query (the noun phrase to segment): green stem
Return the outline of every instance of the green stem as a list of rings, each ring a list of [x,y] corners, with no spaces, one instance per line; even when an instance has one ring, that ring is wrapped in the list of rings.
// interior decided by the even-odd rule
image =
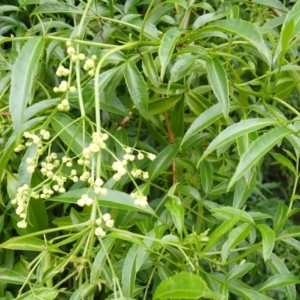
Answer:
[[[153,0],[151,0],[150,5],[149,5],[146,13],[144,17],[140,33],[140,39],[139,37],[140,42],[142,42],[144,33],[144,27],[145,29],[146,22],[148,18],[150,13],[155,1]]]
[[[84,12],[81,18],[80,23],[78,27],[78,30],[77,35],[80,39],[81,38],[82,28],[83,30],[83,25],[87,18],[87,15],[91,5],[92,5],[93,1],[94,0],[88,0],[87,4],[86,4]]]

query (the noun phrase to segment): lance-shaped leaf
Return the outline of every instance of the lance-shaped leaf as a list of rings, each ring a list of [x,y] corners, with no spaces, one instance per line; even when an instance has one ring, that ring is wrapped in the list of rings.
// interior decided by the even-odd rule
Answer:
[[[205,27],[204,30],[219,30],[231,33],[239,36],[243,38],[252,44],[262,55],[266,62],[270,65],[271,63],[271,56],[270,51],[266,45],[261,34],[261,33],[256,25],[246,21],[239,19],[231,20],[223,20],[217,21],[213,23],[209,26]]]
[[[182,141],[182,145],[185,142],[194,135],[206,128],[222,117],[223,117],[222,108],[221,104],[217,103],[205,111],[195,120],[187,131]],[[238,103],[235,103],[231,102],[230,105],[229,110],[230,112],[235,110],[239,108],[240,107]]]
[[[163,35],[163,36],[160,47],[159,48],[158,53],[161,64],[161,81],[163,81],[164,75],[168,64],[170,60],[174,50],[177,41],[182,30],[178,28],[173,28],[169,30]]]
[[[81,124],[73,120],[69,116],[60,113],[56,113],[51,120],[51,124],[54,129],[59,136],[65,144],[69,146],[72,151],[77,155],[81,155],[83,148],[87,147],[91,141],[91,137],[86,131],[84,136],[83,131]]]
[[[206,150],[203,154],[200,161],[204,159],[211,153],[215,150],[232,141],[246,134],[251,132],[256,131],[267,126],[275,125],[279,123],[278,121],[270,118],[259,119],[258,117],[254,119],[243,120],[240,122],[232,125],[228,127],[219,134],[210,144]]]
[[[261,233],[262,237],[263,251],[263,257],[265,261],[269,258],[272,253],[275,243],[275,233],[270,227],[265,224],[261,224],[257,225],[258,228]]]
[[[208,75],[209,80],[213,91],[218,100],[221,104],[223,114],[225,118],[227,118],[229,113],[229,89],[227,75],[220,61],[216,58],[212,59],[207,60],[206,64]]]
[[[299,284],[300,282],[299,277],[298,279],[295,275],[288,273],[284,274],[277,274],[270,278],[261,286],[260,291],[263,291],[277,288],[293,284]]]
[[[177,142],[176,144],[172,144],[163,149],[157,156],[150,166],[149,168],[149,172],[150,180],[154,180],[163,171],[170,165],[172,160],[176,155],[179,150],[179,145]]]
[[[39,61],[43,52],[44,43],[44,39],[41,37],[34,37],[27,41],[17,58],[12,70],[11,81],[11,85],[9,101],[9,107],[11,114],[15,133],[18,139],[23,131],[23,125],[25,117],[25,110],[27,103],[32,101],[34,95],[33,90],[34,76],[35,76]]]
[[[136,66],[132,61],[128,61],[128,62],[125,69],[125,73],[124,73],[126,85],[127,85],[130,96],[137,109],[143,117],[147,118],[148,116],[148,96],[147,87],[142,75]]]
[[[249,224],[245,223],[241,225],[232,230],[229,234],[229,236],[228,240],[224,243],[221,251],[222,263],[226,262],[228,256],[231,250],[243,241],[249,233],[250,229],[250,228]]]
[[[247,171],[251,169],[262,157],[266,154],[279,142],[286,136],[292,133],[291,129],[283,127],[278,127],[280,128],[275,128],[269,131],[261,136],[255,140],[241,158],[236,170],[228,186],[228,191],[232,187],[235,182],[245,175]]]

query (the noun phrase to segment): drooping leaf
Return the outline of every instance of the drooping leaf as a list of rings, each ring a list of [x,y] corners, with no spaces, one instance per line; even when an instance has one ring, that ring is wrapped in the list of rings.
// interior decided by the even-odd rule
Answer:
[[[229,88],[227,75],[225,70],[221,63],[218,59],[214,58],[215,59],[211,59],[207,60],[206,64],[208,75],[209,80],[214,94],[217,98],[220,103],[222,108],[222,112],[225,118],[227,118],[229,113]]]
[[[261,136],[255,140],[241,158],[236,170],[229,184],[228,188],[232,187],[234,183],[242,177],[249,170],[267,153],[279,142],[288,135],[293,132],[288,128],[283,127],[279,127],[271,130]]]
[[[272,253],[267,261],[267,264],[271,267],[272,271],[276,274],[287,274],[290,272],[289,271],[285,263],[277,256],[273,253]],[[296,289],[295,285],[288,285],[284,287],[284,288],[286,292],[287,299],[290,300],[295,300],[296,298]]]
[[[212,124],[223,116],[222,107],[220,103],[214,105],[205,111],[195,120],[187,131],[182,141],[182,145],[185,142],[194,135],[207,127]],[[230,107],[229,110],[230,112],[235,110],[239,108],[239,105],[236,103],[230,103]]]
[[[182,30],[176,27],[167,31],[163,36],[158,52],[159,57],[161,64],[161,73],[160,77],[162,82],[164,77],[167,66],[170,60],[174,50],[177,41]]]
[[[256,226],[259,230],[262,236],[263,253],[263,257],[265,261],[269,258],[272,252],[275,245],[275,234],[273,230],[268,226],[265,224],[260,224]]]
[[[225,263],[230,252],[233,248],[234,248],[245,239],[248,234],[249,234],[250,228],[249,224],[245,223],[235,228],[229,233],[229,237],[227,241],[224,243],[221,251],[222,263]]]
[[[148,93],[146,84],[140,72],[136,66],[132,61],[128,61],[126,65],[125,71],[124,75],[127,87],[132,100],[141,115],[147,119],[148,115]]]
[[[182,234],[184,223],[184,208],[180,200],[177,196],[170,196],[170,201],[168,201],[165,205],[167,209],[171,212],[171,215],[177,230],[181,236]]]
[[[219,241],[221,237],[222,237],[238,222],[239,218],[238,216],[228,220],[224,221],[217,229],[216,228],[210,237],[203,251],[204,253],[208,251],[211,247]]]
[[[181,146],[177,143],[169,145],[160,152],[152,163],[149,168],[149,176],[150,180],[154,180],[157,176],[161,174],[161,172],[165,170],[171,163],[173,158],[175,157],[179,150],[179,146]]]
[[[241,265],[235,267],[231,270],[230,271],[226,277],[227,282],[228,281],[233,280],[239,278],[243,276],[247,273],[256,266],[255,265],[254,263],[245,263]]]
[[[219,134],[209,145],[203,154],[201,160],[205,159],[208,155],[218,148],[222,146],[231,141],[251,132],[256,131],[262,128],[278,124],[278,121],[270,118],[256,118],[252,119],[243,120],[228,127]]]
[[[91,141],[91,137],[88,132],[83,133],[82,125],[77,122],[76,120],[72,120],[69,116],[60,113],[56,113],[56,114],[52,116],[51,123],[52,126],[56,132],[62,140],[76,155],[81,155],[83,148],[87,147]]]
[[[156,87],[160,86],[158,85],[160,84],[156,66],[155,65],[152,55],[149,51],[148,53],[144,54],[143,57],[142,64],[144,72],[152,84]]]
[[[133,245],[129,250],[127,253],[124,263],[122,271],[122,284],[123,292],[124,296],[129,297],[133,297],[134,295],[133,294],[136,277],[136,260],[138,252],[138,247],[137,245]]]
[[[250,42],[262,55],[266,62],[271,66],[271,56],[270,51],[266,45],[260,31],[256,25],[247,21],[239,19],[233,20],[221,20],[214,22],[208,26],[203,29],[208,30],[220,30],[234,34],[239,36]]]

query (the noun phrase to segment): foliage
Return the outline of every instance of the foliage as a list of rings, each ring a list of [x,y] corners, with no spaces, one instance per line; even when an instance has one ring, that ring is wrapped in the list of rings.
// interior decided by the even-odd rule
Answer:
[[[0,9],[0,92],[1,142],[0,159],[1,188],[0,209],[0,299],[196,299],[296,299],[299,292],[299,257],[300,248],[298,218],[300,197],[298,188],[300,139],[299,70],[300,2],[260,1],[189,1],[179,0],[111,1],[63,1],[20,0],[4,2]]]

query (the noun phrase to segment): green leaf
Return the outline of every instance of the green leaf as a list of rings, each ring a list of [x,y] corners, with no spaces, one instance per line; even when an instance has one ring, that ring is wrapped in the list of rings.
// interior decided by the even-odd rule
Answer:
[[[186,55],[182,57],[181,57],[175,62],[170,71],[171,75],[169,82],[169,86],[174,82],[178,81],[179,80],[188,74],[191,70],[191,69],[195,62],[196,58],[194,55]]]
[[[33,290],[31,290],[16,298],[14,299],[17,300],[37,300],[35,299],[52,300],[57,299],[57,297],[59,293],[56,289],[52,288],[35,288],[33,292]]]
[[[264,291],[281,287],[288,285],[295,284],[299,284],[300,282],[299,277],[298,279],[295,275],[288,273],[284,274],[279,274],[275,275],[267,280],[260,288],[260,291]]]
[[[208,30],[221,30],[233,34],[238,35],[246,40],[252,44],[262,55],[267,63],[271,66],[271,56],[270,51],[266,45],[258,27],[254,24],[240,19],[232,20],[223,20],[217,21],[208,26],[203,29]]]
[[[266,154],[279,142],[288,135],[292,133],[291,129],[282,127],[272,129],[255,140],[241,158],[236,170],[229,184],[228,189],[233,186],[233,184],[243,176]]]
[[[133,245],[129,250],[127,253],[124,263],[122,271],[122,289],[124,296],[129,297],[133,297],[134,295],[134,289],[136,277],[136,260],[138,252],[138,247],[137,245]]]
[[[270,118],[259,119],[258,118],[243,120],[228,127],[219,134],[209,145],[203,154],[201,160],[205,159],[210,153],[228,143],[242,136],[251,132],[256,131],[262,128],[273,125],[278,124],[278,121]]]
[[[1,5],[0,8],[0,12],[16,11],[20,10],[19,9],[17,6],[9,5]]]
[[[23,285],[26,279],[27,278],[22,276],[18,273],[10,270],[2,269],[1,267],[0,272],[0,282],[4,284],[5,282],[6,284],[8,283],[16,285]]]
[[[279,0],[251,0],[251,2],[256,3],[260,5],[263,5],[268,6],[272,8],[278,9],[285,12],[288,12],[288,8],[283,5]]]
[[[205,161],[201,163],[200,168],[200,173],[201,183],[203,190],[207,195],[211,189],[213,181],[213,172],[212,168],[208,162]]]
[[[211,13],[207,13],[199,16],[195,21],[192,28],[194,29],[192,30],[196,30],[206,24],[206,23],[214,21],[220,19],[224,18],[225,16],[229,14],[229,12],[227,11],[216,11],[218,12]]]
[[[156,289],[154,295],[154,299],[197,299],[203,296],[207,287],[205,281],[198,276],[194,274],[186,272],[182,272],[175,275],[160,283]]]
[[[238,221],[240,219],[237,216],[233,218],[225,221],[216,229],[214,231],[212,235],[210,236],[205,248],[203,251],[203,253],[205,253],[223,237]]]
[[[115,244],[116,240],[113,238],[108,237],[103,240],[102,247],[100,248],[93,261],[93,272],[90,273],[90,282],[93,283],[98,282],[98,280],[103,270],[100,268],[98,267],[104,265],[107,259],[107,253],[110,253],[111,250]]]
[[[142,64],[144,72],[146,76],[155,87],[159,87],[160,84],[156,66],[155,65],[152,55],[150,52],[148,52],[143,55]]]
[[[273,227],[277,233],[282,226],[283,226],[285,222],[283,222],[279,229],[277,227],[286,217],[288,213],[288,208],[285,203],[282,203],[282,202],[277,205],[276,213],[273,220]]]
[[[241,265],[239,265],[230,270],[226,277],[226,281],[229,281],[234,280],[243,276],[248,273],[251,269],[252,269],[257,265],[254,263],[245,263]]]
[[[231,205],[235,208],[239,208],[240,209],[244,204],[247,199],[253,192],[256,186],[257,179],[256,178],[255,174],[252,174],[250,182],[248,184],[247,182],[245,178],[246,177],[243,177],[238,180],[234,190],[234,194],[233,205]]]
[[[250,228],[249,224],[245,223],[235,228],[229,233],[229,237],[227,241],[223,244],[221,252],[222,262],[223,263],[225,263],[230,252],[230,251],[243,241],[249,233],[250,232]]]
[[[71,119],[68,115],[57,113],[52,116],[51,120],[51,124],[54,129],[64,143],[77,155],[81,155],[83,148],[87,147],[91,141],[91,137],[87,131],[83,132],[82,125],[75,120]]]
[[[179,146],[181,146],[177,143],[168,146],[163,149],[157,156],[150,166],[148,172],[149,170],[149,178],[151,181],[153,180],[163,172],[171,163],[173,158],[175,158],[175,157],[179,150]]]
[[[292,38],[299,34],[300,26],[299,28],[300,14],[299,16],[300,10],[300,5],[298,1],[288,13],[285,18],[284,22],[282,26],[280,37],[276,51],[273,60],[276,61],[278,57],[283,58],[287,50],[289,44]]]
[[[58,103],[60,99],[58,98],[54,98],[56,99],[52,99],[40,101],[34,104],[27,108],[26,107],[24,119],[27,120],[28,120],[33,117],[47,109],[48,109],[54,106]]]
[[[192,137],[194,135],[206,128],[210,125],[214,123],[218,120],[223,117],[222,107],[220,103],[217,103],[205,111],[195,120],[187,131],[182,141],[182,144]],[[229,112],[233,111],[239,108],[240,106],[236,103],[230,103]]]
[[[109,234],[109,237],[114,237],[112,238],[120,239],[126,241],[142,247],[146,247],[145,246],[142,240],[132,235],[130,232],[126,231],[120,232],[121,231],[116,232],[114,231]]]
[[[5,242],[1,244],[0,243],[0,248],[15,250],[34,251],[42,252],[45,248],[46,247],[45,242],[46,241],[33,237],[19,236],[21,237],[14,237]]]
[[[243,210],[228,206],[222,206],[224,207],[220,207],[212,209],[213,214],[217,214],[217,217],[223,219],[229,219],[233,218],[237,216],[239,217],[239,219],[251,224],[254,224],[254,221],[250,214],[246,212]]]
[[[235,285],[234,289],[235,288],[244,296],[246,300],[274,300],[267,296],[254,290],[255,289],[239,288],[241,287],[237,288]]]
[[[170,200],[165,205],[165,206],[171,213],[172,218],[174,222],[175,226],[181,236],[184,226],[184,208],[180,200],[177,196],[169,196]]]
[[[289,271],[287,267],[283,261],[277,256],[273,253],[272,253],[267,261],[267,264],[270,266],[274,273],[279,274],[285,274],[289,273]],[[295,300],[296,298],[296,290],[295,285],[289,285],[284,287],[286,294],[288,300]]]
[[[97,86],[100,97],[101,105],[100,103],[101,109],[106,109],[105,105],[107,106],[111,103],[107,103],[104,101],[102,101],[101,92],[105,89],[109,82],[111,82],[117,75],[120,71],[124,71],[124,64],[120,65],[120,66],[112,68],[98,75],[98,82]],[[95,103],[95,80],[91,80],[83,89],[82,91],[82,95],[85,105],[85,107],[87,111],[91,110],[94,107]],[[112,102],[112,97],[110,97],[110,102]]]
[[[296,174],[296,169],[294,165],[294,163],[293,163],[286,157],[278,153],[270,152],[272,153],[270,153],[277,162],[286,167],[291,171],[292,171],[295,176]]]
[[[149,102],[148,111],[149,115],[155,115],[160,114],[168,110],[174,106],[181,98],[183,96],[179,95],[174,96],[161,98],[159,98]]]
[[[178,192],[190,197],[191,198],[200,202],[201,198],[199,191],[193,187],[189,185],[184,185],[178,184],[180,185],[177,185],[176,189]]]
[[[43,14],[62,13],[81,14],[83,14],[84,11],[80,8],[67,3],[59,2],[54,1],[56,2],[51,1],[50,3],[45,2],[45,3],[40,4],[34,11],[33,13],[35,14],[40,13],[38,14]]]
[[[225,70],[222,65],[218,59],[214,58],[214,59],[207,60],[206,64],[208,75],[209,80],[214,94],[217,98],[220,103],[222,108],[222,112],[225,118],[227,118],[229,113],[229,87],[228,83],[227,74]]]
[[[262,235],[262,241],[263,253],[263,257],[265,261],[269,258],[272,253],[273,249],[275,245],[275,234],[273,230],[268,226],[265,224],[258,224],[257,227],[261,233]]]
[[[98,195],[98,200],[100,205],[106,207],[115,208],[152,214],[153,215],[155,214],[153,210],[149,207],[143,208],[134,204],[134,200],[126,193],[113,190],[108,190],[107,195]],[[61,195],[56,196],[49,199],[49,201],[53,201],[67,203],[77,203],[77,201],[83,194],[87,194],[91,197],[93,197],[93,192],[87,188],[82,188],[84,189],[71,190]]]
[[[170,60],[174,50],[177,41],[182,30],[176,27],[169,30],[163,35],[160,46],[159,47],[158,53],[161,65],[161,73],[160,77],[162,82],[163,82],[164,77],[167,66]]]
[[[148,115],[148,93],[146,84],[143,78],[143,77],[133,61],[129,61],[126,65],[125,71],[124,75],[127,87],[132,100],[141,115],[147,119]]]
[[[43,52],[44,45],[44,41],[43,37],[33,37],[24,45],[12,69],[11,82],[10,94],[9,101],[9,109],[11,113],[15,135],[19,138],[24,130],[25,112],[26,105],[32,101],[34,95],[33,90],[34,76],[35,76],[39,61]]]

